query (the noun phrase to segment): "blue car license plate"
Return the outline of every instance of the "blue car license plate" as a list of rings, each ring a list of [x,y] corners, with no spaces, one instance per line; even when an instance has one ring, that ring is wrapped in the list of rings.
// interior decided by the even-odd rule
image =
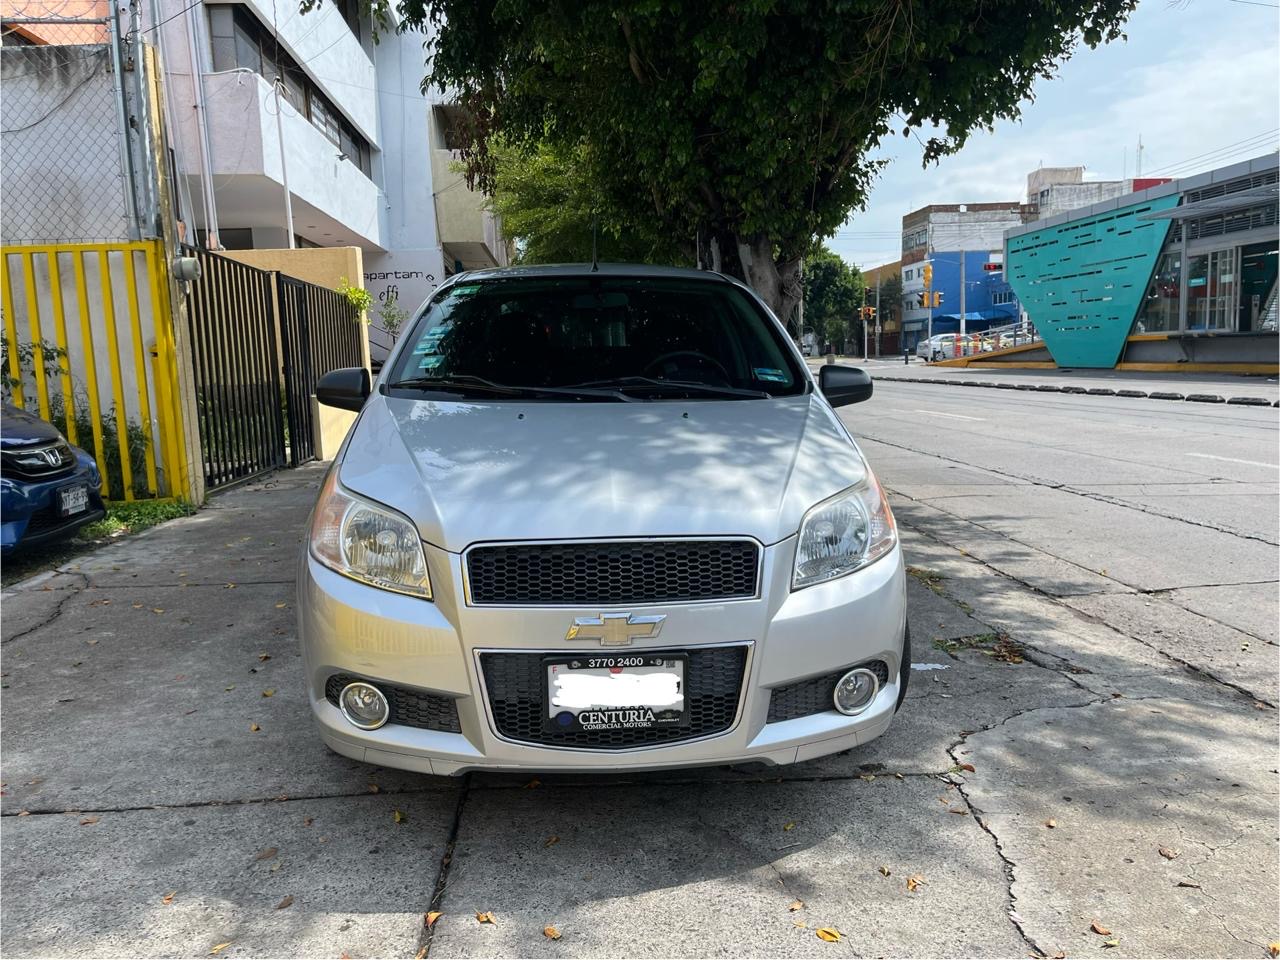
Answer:
[[[83,486],[65,487],[58,491],[59,505],[59,514],[64,517],[83,512],[88,508],[89,500],[89,492],[87,487]]]

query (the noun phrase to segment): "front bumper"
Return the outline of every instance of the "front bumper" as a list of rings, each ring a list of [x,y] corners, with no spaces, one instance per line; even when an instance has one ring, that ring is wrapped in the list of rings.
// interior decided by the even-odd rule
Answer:
[[[299,627],[312,710],[323,740],[340,754],[379,765],[447,775],[473,770],[578,771],[640,770],[753,762],[788,764],[848,749],[873,739],[887,729],[898,700],[905,623],[905,576],[900,549],[848,577],[791,593],[795,537],[764,550],[760,598],[721,603],[669,604],[630,607],[631,612],[668,615],[659,638],[603,651],[597,640],[564,640],[574,617],[599,616],[603,610],[588,607],[512,608],[467,606],[462,592],[462,561],[458,555],[427,547],[436,598],[431,602],[372,588],[332,572],[304,551],[298,583]],[[737,713],[727,730],[699,739],[610,750],[550,746],[514,741],[500,734],[487,699],[479,657],[485,652],[600,653],[691,650],[729,644],[746,646],[746,662]],[[455,698],[460,728],[458,734],[390,723],[376,731],[360,731],[326,698],[325,685],[335,673]],[[854,718],[830,710],[790,720],[767,723],[772,689],[876,659],[888,665],[888,677],[870,707]]]
[[[7,476],[0,479],[0,550],[7,554],[18,547],[28,547],[68,537],[81,527],[105,516],[105,506],[100,492],[101,478],[96,465],[84,452],[73,448],[77,457],[76,468],[71,472],[53,479],[33,480]],[[74,486],[87,487],[89,503],[84,511],[65,517],[59,516],[58,499],[60,490]]]

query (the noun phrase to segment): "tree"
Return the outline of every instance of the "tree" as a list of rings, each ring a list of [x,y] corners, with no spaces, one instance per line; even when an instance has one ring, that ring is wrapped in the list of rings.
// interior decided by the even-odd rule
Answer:
[[[534,0],[370,0],[375,18],[387,25],[393,4],[402,29],[434,28],[428,84],[456,94],[471,117],[471,148],[463,152],[474,183],[491,192],[495,167],[487,146],[494,134],[519,147],[547,140],[560,147],[589,146],[603,193],[656,235],[692,245],[695,236],[710,238],[714,265],[752,285],[781,317],[788,318],[800,294],[799,265],[818,237],[830,236],[864,202],[881,162],[872,153],[890,133],[926,130],[921,149],[926,164],[961,147],[973,130],[1016,116],[1039,78],[1050,77],[1082,40],[1091,47],[1116,38],[1137,0],[973,0],[923,5],[893,0],[709,0],[700,4],[657,0],[589,0],[551,4]]]
[[[900,272],[890,276],[879,285],[879,295],[881,302],[879,311],[882,322],[887,320],[900,318],[903,312],[903,286]]]
[[[626,216],[602,195],[593,176],[589,149],[582,145],[567,149],[544,141],[522,149],[500,143],[489,148],[494,161],[494,188],[490,203],[495,213],[501,217],[504,233],[516,242],[521,263],[558,263],[588,261],[592,258],[593,240],[599,261],[692,264],[692,256],[687,256],[673,240],[633,229]]]
[[[851,324],[855,324],[857,311],[863,302],[864,281],[860,272],[824,246],[819,246],[817,250],[804,260],[803,269],[804,317],[806,326],[811,326],[820,344],[831,342],[840,348],[849,333]]]

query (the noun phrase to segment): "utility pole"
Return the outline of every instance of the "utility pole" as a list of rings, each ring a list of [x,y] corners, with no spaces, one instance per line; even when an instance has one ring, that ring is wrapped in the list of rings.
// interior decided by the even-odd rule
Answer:
[[[295,234],[291,194],[289,186],[286,155],[282,125],[282,113],[280,89],[283,85],[283,78],[278,76],[272,84],[273,89],[276,127],[281,168],[287,236],[289,249],[295,249]]]
[[[882,322],[881,299],[881,272],[877,271],[876,299],[875,314],[875,337],[876,357],[879,358],[881,354],[881,340]]]
[[[959,296],[960,316],[960,330],[962,349],[967,352],[966,329],[966,251],[960,250],[960,292]]]

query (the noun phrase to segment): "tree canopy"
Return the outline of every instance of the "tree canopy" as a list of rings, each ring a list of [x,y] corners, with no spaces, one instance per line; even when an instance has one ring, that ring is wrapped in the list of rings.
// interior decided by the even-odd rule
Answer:
[[[862,208],[879,165],[875,150],[890,134],[918,135],[926,163],[960,148],[972,131],[1018,115],[1038,79],[1050,76],[1081,42],[1091,46],[1116,38],[1137,0],[960,0],[926,5],[898,0],[584,0],[550,3],[533,0],[372,0],[374,16],[401,29],[433,27],[427,83],[458,95],[473,119],[472,148],[463,156],[482,188],[493,188],[494,160],[487,148],[495,134],[516,147],[547,141],[563,148],[590,147],[597,188],[632,221],[689,247],[696,237],[710,238],[714,265],[749,282],[785,319],[800,295],[799,264],[818,238],[831,235],[853,210]]]
[[[494,163],[493,193],[489,205],[502,220],[504,233],[516,243],[520,263],[557,263],[590,261],[594,245],[599,261],[675,264],[692,265],[693,259],[672,239],[653,231],[635,228],[597,189],[589,148],[580,144],[569,149],[544,141],[522,149],[499,143],[489,147]]]
[[[824,246],[820,246],[805,259],[803,265],[804,324],[813,329],[820,344],[833,343],[839,348],[847,337],[861,338],[861,322],[856,316],[857,310],[863,303],[864,280],[857,267],[850,266],[839,256]]]

